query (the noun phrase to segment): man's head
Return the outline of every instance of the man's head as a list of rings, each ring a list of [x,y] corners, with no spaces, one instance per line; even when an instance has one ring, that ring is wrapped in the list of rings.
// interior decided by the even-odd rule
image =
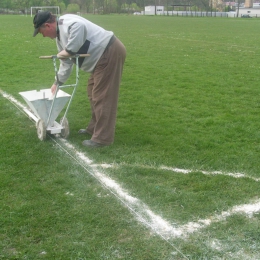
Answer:
[[[57,36],[56,29],[56,16],[47,11],[43,11],[45,12],[38,12],[34,17],[33,22],[34,26],[34,30],[33,37],[34,37],[39,33],[40,33],[45,37],[55,38]]]

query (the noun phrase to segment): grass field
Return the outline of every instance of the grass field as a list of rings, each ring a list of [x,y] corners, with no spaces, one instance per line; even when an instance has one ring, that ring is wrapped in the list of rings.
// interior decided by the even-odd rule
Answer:
[[[31,16],[0,16],[0,55],[1,59],[0,80],[0,127],[1,149],[0,172],[0,259],[141,259],[260,259],[260,208],[259,187],[260,174],[259,67],[259,19],[121,16],[87,16],[90,20],[115,33],[126,46],[127,56],[120,92],[115,142],[112,146],[94,150],[90,150],[80,145],[86,137],[77,135],[77,131],[87,125],[90,115],[86,92],[87,74],[80,72],[80,82],[68,114],[71,135],[67,141],[50,136],[42,143],[37,137],[35,124],[22,113],[20,105],[25,103],[18,92],[50,87],[55,76],[51,60],[40,60],[38,56],[56,54],[55,42],[41,37],[32,37],[33,29]]]

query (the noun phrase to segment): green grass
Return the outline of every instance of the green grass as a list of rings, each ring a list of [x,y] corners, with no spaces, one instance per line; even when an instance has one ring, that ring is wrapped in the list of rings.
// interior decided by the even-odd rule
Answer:
[[[236,205],[247,204],[259,199],[259,182],[249,178],[235,178],[223,175],[204,175],[201,171],[239,172],[259,179],[260,124],[259,119],[259,58],[260,48],[258,43],[259,19],[121,16],[116,15],[104,16],[87,15],[90,20],[111,31],[126,45],[127,55],[120,92],[115,142],[112,146],[97,150],[88,150],[80,145],[84,137],[77,134],[78,129],[85,127],[91,114],[86,94],[87,74],[80,72],[80,83],[68,114],[71,134],[68,141],[96,163],[114,164],[118,167],[106,169],[105,174],[115,180],[133,196],[144,202],[154,212],[178,227],[190,222],[209,218],[231,209]],[[0,127],[1,149],[0,172],[0,259],[184,259],[184,255],[190,259],[258,259],[260,246],[259,233],[259,214],[254,214],[252,219],[237,213],[222,221],[215,222],[185,238],[171,239],[167,242],[136,221],[126,208],[92,176],[65,153],[49,138],[44,142],[38,140],[35,125],[0,94]],[[56,54],[55,42],[40,36],[32,37],[33,28],[31,16],[0,16],[0,54],[1,58],[0,89],[24,103],[18,92],[50,87],[55,76],[51,60],[39,60],[38,56]],[[189,175],[160,169],[161,165],[194,170]],[[176,246],[183,254],[176,253]]]

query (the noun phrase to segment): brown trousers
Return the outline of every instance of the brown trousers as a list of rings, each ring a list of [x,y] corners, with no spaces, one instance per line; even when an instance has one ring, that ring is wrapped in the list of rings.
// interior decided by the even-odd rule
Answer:
[[[88,127],[86,128],[88,133],[92,134],[91,140],[103,144],[110,145],[114,140],[116,119],[119,88],[126,54],[126,50],[123,44],[116,38],[114,42],[106,49],[97,64],[94,71],[90,76],[88,83],[87,90],[92,112],[92,116]]]

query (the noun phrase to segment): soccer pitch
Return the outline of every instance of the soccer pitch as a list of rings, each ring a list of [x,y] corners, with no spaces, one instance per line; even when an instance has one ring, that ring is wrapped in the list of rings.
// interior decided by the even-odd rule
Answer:
[[[80,71],[80,82],[68,114],[71,134],[68,140],[50,137],[43,143],[37,137],[35,125],[22,112],[24,102],[18,93],[22,91],[47,88],[52,84],[54,76],[52,61],[40,60],[39,56],[56,54],[55,42],[40,36],[32,38],[32,21],[28,16],[0,16],[1,27],[0,54],[2,59],[0,80],[1,118],[0,134],[2,143],[0,169],[1,201],[0,259],[260,259],[259,222],[260,201],[259,194],[259,115],[258,58],[260,50],[257,42],[259,23],[258,19],[123,16],[85,16],[90,20],[113,32],[126,45],[127,55],[120,92],[115,144],[104,149],[90,150],[80,145],[85,137],[77,135],[77,130],[86,126],[90,115],[86,92],[87,75]]]

